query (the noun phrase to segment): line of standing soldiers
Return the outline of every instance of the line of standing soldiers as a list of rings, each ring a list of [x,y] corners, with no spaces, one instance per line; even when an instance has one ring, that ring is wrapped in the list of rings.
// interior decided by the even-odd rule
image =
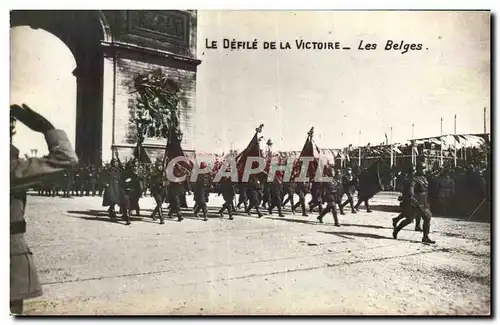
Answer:
[[[91,165],[75,166],[72,170],[66,170],[45,178],[41,183],[36,185],[34,188],[38,193],[38,195],[49,196],[58,196],[61,192],[63,197],[78,196],[93,196],[97,195],[102,196],[105,187],[106,179],[109,169],[109,165],[98,167]]]

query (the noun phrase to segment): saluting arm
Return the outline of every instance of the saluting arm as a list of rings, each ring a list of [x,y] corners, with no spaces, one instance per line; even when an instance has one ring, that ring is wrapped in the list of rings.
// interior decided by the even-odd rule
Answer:
[[[11,160],[10,175],[11,179],[10,184],[11,190],[14,190],[28,187],[38,182],[46,175],[70,169],[78,163],[78,158],[73,150],[68,138],[64,131],[55,129],[45,132],[45,138],[48,146],[49,152],[47,156],[40,158],[35,158]]]

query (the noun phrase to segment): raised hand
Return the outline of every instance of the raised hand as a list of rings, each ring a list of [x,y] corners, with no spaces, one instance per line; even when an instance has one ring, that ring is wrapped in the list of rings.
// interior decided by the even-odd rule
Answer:
[[[45,133],[50,130],[54,129],[54,126],[44,117],[30,108],[30,107],[23,103],[22,106],[16,105],[11,105],[10,107],[11,119],[12,117],[21,122],[33,131],[38,132]]]

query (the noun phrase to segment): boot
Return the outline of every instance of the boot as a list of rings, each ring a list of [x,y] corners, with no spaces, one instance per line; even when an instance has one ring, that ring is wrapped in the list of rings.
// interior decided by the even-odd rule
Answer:
[[[323,223],[323,220],[322,220],[325,215],[328,211],[328,208],[325,209],[321,211],[319,217],[318,215],[317,220],[320,222],[318,223]]]
[[[397,224],[399,220],[396,218],[398,217],[392,219],[392,224],[393,228],[396,228],[397,226]]]
[[[422,242],[424,243],[435,244],[436,242],[432,240],[427,236],[426,236],[422,238]]]
[[[397,235],[401,229],[402,229],[406,226],[411,223],[411,220],[406,219],[400,223],[395,229],[394,227],[393,235],[394,239],[397,239]]]
[[[125,210],[125,213],[123,214],[123,218],[126,222],[126,225],[130,225],[131,224],[128,211]]]

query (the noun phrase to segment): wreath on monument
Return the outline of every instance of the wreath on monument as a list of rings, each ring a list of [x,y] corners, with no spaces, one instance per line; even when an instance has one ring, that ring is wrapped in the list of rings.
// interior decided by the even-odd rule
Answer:
[[[137,94],[137,102],[135,111],[130,121],[136,126],[138,144],[143,144],[145,137],[156,138],[169,138],[169,135],[176,134],[179,130],[179,112],[180,90],[176,83],[159,69],[146,74],[138,74],[134,79],[134,87]]]

